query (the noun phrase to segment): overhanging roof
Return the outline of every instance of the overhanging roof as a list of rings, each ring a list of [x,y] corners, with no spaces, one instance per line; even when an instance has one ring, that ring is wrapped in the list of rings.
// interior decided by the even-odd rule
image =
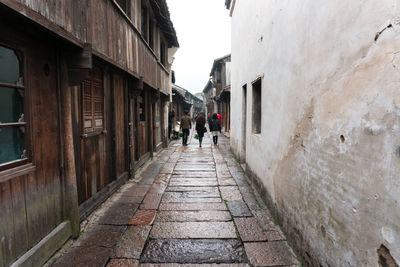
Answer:
[[[162,32],[164,33],[165,37],[170,45],[171,46],[179,47],[179,44],[177,38],[176,32],[174,28],[173,24],[170,18],[170,15],[168,7],[166,0],[150,0],[150,3],[153,10],[155,14],[156,18],[159,23],[159,26]]]
[[[229,55],[226,55],[222,57],[215,59],[210,73],[210,76],[212,76],[214,71],[216,68],[222,61],[231,57],[231,54],[227,54]]]

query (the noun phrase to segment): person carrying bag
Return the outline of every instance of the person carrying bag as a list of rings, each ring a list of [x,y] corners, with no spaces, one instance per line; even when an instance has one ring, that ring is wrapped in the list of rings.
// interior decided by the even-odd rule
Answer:
[[[204,134],[207,130],[205,126],[206,120],[205,122],[205,117],[204,113],[199,113],[196,120],[196,129],[198,137],[199,143],[199,147],[202,147],[202,142],[204,135]]]

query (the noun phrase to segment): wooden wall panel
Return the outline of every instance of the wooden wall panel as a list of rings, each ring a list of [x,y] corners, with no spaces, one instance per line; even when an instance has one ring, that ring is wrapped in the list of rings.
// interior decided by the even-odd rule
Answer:
[[[119,67],[129,72],[138,78],[142,76],[147,84],[156,89],[160,89],[164,93],[168,94],[168,82],[169,72],[165,71],[158,63],[158,55],[155,55],[140,36],[139,31],[135,27],[140,16],[140,9],[137,3],[131,6],[131,21],[126,19],[112,1],[108,0],[66,0],[54,1],[32,0],[7,0],[9,1],[19,3],[26,7],[35,11],[68,33],[76,40],[82,43],[91,42],[94,51],[106,60],[110,60],[112,64],[116,63]],[[41,20],[33,15],[17,10],[18,11],[34,20]]]
[[[3,236],[0,240],[0,262],[1,266],[5,266],[16,258],[13,225],[14,221],[12,202],[12,192],[11,185],[9,181],[0,184],[0,207],[1,211],[0,216],[0,236]]]
[[[25,114],[30,126],[28,133],[30,136],[32,155],[31,161],[34,168],[26,174],[17,177],[13,177],[0,183],[0,266],[7,266],[33,246],[51,231],[62,221],[62,202],[60,168],[60,157],[57,88],[55,50],[33,38],[24,41],[25,36],[19,36],[17,32],[12,32],[14,40],[20,38],[26,64],[25,81],[26,85],[25,98],[30,105]],[[0,41],[13,40],[8,34],[6,27],[0,27]],[[46,64],[50,71],[48,75],[43,71]]]

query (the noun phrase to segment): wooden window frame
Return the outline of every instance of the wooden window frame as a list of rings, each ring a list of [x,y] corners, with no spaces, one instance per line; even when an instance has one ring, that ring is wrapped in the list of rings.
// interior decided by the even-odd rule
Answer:
[[[19,159],[4,163],[0,164],[0,172],[27,164],[32,161],[31,139],[30,124],[30,112],[29,93],[27,80],[26,76],[27,70],[26,53],[26,49],[20,46],[15,44],[5,43],[0,41],[0,46],[13,50],[19,58],[19,63],[23,65],[20,69],[20,72],[22,69],[23,85],[16,85],[5,83],[0,83],[0,87],[12,88],[17,89],[24,90],[23,106],[24,112],[24,122],[0,123],[0,128],[13,127],[25,127],[24,144],[25,153],[26,157],[22,159]]]

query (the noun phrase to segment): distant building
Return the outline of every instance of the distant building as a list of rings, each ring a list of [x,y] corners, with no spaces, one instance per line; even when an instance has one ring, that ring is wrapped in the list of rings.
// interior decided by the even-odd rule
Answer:
[[[203,110],[203,101],[196,96],[191,93],[187,90],[175,84],[172,84],[172,100],[171,107],[175,113],[175,121],[179,121],[183,115],[185,110],[189,111],[189,115],[193,118],[200,112]]]
[[[216,113],[221,114],[222,118],[222,127],[224,131],[229,132],[230,128],[230,102],[231,80],[231,69],[230,64],[231,58],[230,54],[225,56],[214,60],[214,62],[210,74],[210,79],[207,83],[203,91],[204,96],[206,103],[206,112],[211,114]]]

